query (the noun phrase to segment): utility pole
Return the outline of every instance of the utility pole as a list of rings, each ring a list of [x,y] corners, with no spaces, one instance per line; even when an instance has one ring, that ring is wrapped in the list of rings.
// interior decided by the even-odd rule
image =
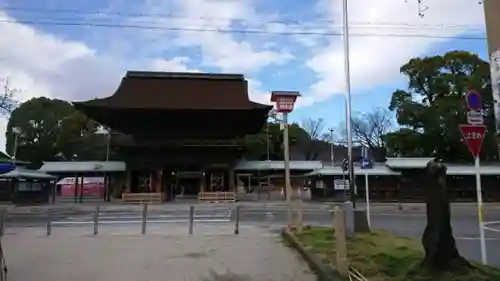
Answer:
[[[495,124],[497,140],[500,142],[499,134],[500,136],[500,0],[484,0],[482,1],[484,8],[487,37],[488,51],[490,62],[494,108]],[[500,143],[497,143],[498,147],[499,161],[500,159]]]
[[[349,168],[348,167],[349,184],[350,198],[353,208],[356,209],[356,197],[354,183],[355,179],[354,178],[353,155],[352,154],[353,145],[352,134],[352,125],[351,123],[352,119],[351,112],[351,94],[350,71],[350,56],[349,37],[348,4],[348,0],[343,0],[342,4],[343,22],[343,32],[344,54],[345,81],[346,101],[346,117],[347,141]]]

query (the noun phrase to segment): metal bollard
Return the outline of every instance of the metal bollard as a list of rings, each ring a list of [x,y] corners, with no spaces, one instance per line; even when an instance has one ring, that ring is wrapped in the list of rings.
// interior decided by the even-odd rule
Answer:
[[[235,210],[235,225],[234,234],[237,235],[239,234],[239,228],[240,212],[240,205],[236,205]]]
[[[52,231],[52,213],[51,209],[49,209],[47,215],[46,231],[46,235],[49,236],[51,235]]]
[[[98,206],[96,206],[96,209],[94,215],[94,229],[93,234],[94,236],[98,234],[99,218],[100,207]]]
[[[143,204],[142,221],[142,227],[141,234],[145,235],[144,234],[146,233],[147,217],[148,210],[148,206],[147,204]]]
[[[189,211],[189,234],[193,234],[194,215],[194,206],[190,206]]]

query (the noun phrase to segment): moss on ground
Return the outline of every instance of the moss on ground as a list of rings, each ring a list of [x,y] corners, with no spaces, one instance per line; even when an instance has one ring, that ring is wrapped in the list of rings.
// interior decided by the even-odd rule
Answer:
[[[351,265],[371,281],[491,281],[495,281],[500,280],[500,270],[491,267],[473,263],[473,268],[464,270],[460,272],[436,274],[420,270],[420,263],[424,256],[423,250],[420,241],[408,238],[400,237],[384,231],[373,231],[372,233],[358,234],[347,238],[348,257]],[[306,227],[300,234],[296,233],[296,235],[303,245],[314,253],[326,264],[335,267],[334,258],[334,250],[335,242],[333,228]]]

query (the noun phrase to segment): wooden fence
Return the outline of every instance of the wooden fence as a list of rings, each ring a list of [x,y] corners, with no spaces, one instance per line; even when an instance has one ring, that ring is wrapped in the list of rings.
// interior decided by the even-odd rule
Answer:
[[[122,196],[122,201],[126,203],[142,203],[157,204],[162,203],[163,199],[163,194],[160,192],[156,193],[123,193]]]
[[[198,198],[200,201],[217,202],[235,202],[236,200],[236,193],[234,192],[201,192],[198,194]]]

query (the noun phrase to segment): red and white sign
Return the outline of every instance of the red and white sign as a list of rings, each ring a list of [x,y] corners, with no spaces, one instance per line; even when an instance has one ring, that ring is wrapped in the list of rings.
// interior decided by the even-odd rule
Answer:
[[[484,124],[484,120],[482,111],[468,111],[467,114],[467,122],[472,125],[482,125]]]
[[[477,125],[463,124],[459,126],[462,134],[463,138],[466,142],[473,157],[478,157],[481,151],[483,142],[486,132],[486,126],[482,125]]]

